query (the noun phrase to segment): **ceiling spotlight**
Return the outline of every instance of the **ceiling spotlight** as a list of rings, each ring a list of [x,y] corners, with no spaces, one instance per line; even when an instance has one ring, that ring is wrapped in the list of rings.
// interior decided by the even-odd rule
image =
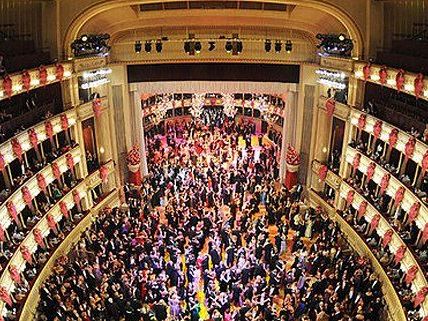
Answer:
[[[227,41],[225,45],[225,49],[227,53],[231,53],[233,49],[233,46],[231,41]]]
[[[84,42],[88,41],[88,36],[86,35],[82,35],[81,38],[82,41]]]
[[[141,40],[140,42],[139,40],[135,42],[134,47],[135,53],[141,53],[142,49],[142,47]]]
[[[265,50],[266,52],[270,52],[271,50],[271,41],[268,39],[266,39],[265,42]]]
[[[345,35],[344,34],[340,34],[338,38],[340,41],[344,41],[345,39]]]
[[[145,51],[146,53],[150,53],[152,49],[152,46],[151,41],[146,41],[145,44]]]
[[[156,51],[157,53],[161,53],[162,51],[162,46],[163,48],[162,41],[159,39],[158,39],[155,46],[156,47]]]
[[[281,52],[282,45],[280,41],[278,39],[275,43],[275,52],[277,53]]]
[[[288,54],[292,52],[293,46],[292,42],[289,40],[287,40],[285,44],[285,50],[287,54],[288,52]]]
[[[195,53],[199,54],[201,52],[202,46],[200,41],[196,41],[195,43],[194,41],[194,49]]]
[[[216,45],[217,44],[213,41],[210,41],[209,44],[209,48],[208,49],[209,51],[213,51],[215,49]]]

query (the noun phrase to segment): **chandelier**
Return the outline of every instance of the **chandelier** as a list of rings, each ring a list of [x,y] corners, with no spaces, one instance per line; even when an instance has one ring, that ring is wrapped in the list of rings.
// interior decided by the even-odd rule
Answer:
[[[203,108],[205,104],[205,100],[206,94],[204,93],[202,94],[193,94],[192,97],[192,105],[190,109],[190,111],[191,115],[195,118],[200,118],[201,115],[203,111]]]
[[[172,108],[173,106],[172,94],[165,94],[157,97],[158,101],[156,107],[154,111],[154,120],[155,125],[158,125],[164,118],[168,110]]]
[[[230,118],[234,118],[237,112],[237,111],[235,107],[235,99],[233,94],[222,94],[223,100],[223,111],[226,116]]]

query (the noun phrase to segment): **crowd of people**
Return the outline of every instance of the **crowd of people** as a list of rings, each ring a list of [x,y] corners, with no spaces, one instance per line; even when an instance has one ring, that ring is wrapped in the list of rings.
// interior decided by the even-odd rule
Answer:
[[[353,254],[336,226],[322,211],[309,208],[302,202],[300,192],[288,191],[277,184],[277,148],[256,135],[254,126],[225,121],[221,126],[204,126],[193,122],[168,126],[167,136],[151,135],[147,140],[150,175],[143,183],[136,195],[127,199],[129,205],[104,211],[68,256],[63,257],[58,261],[53,274],[42,286],[37,316],[41,320],[127,320],[211,320],[215,321],[250,320],[378,320],[382,318],[384,310],[380,284],[367,261]]]

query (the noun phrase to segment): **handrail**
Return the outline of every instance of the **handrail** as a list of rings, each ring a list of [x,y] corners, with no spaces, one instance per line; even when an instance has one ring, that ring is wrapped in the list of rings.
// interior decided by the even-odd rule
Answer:
[[[346,155],[346,162],[352,165],[354,157],[357,153],[361,155],[360,163],[359,167],[362,172],[365,173],[369,164],[373,161],[377,165],[372,179],[376,184],[380,184],[383,176],[388,173],[391,174],[390,182],[387,189],[386,188],[386,193],[394,199],[395,193],[399,187],[404,187],[406,191],[401,206],[408,213],[410,209],[414,203],[418,202],[422,205],[419,211],[420,214],[415,220],[419,229],[422,230],[424,229],[425,225],[428,221],[428,208],[427,206],[418,195],[417,195],[396,177],[396,175],[387,170],[380,164],[376,161],[370,158],[363,153],[348,145]]]
[[[31,127],[27,128],[26,130],[19,133],[13,137],[0,144],[0,153],[4,156],[5,166],[6,166],[16,159],[12,149],[12,140],[17,139],[21,145],[23,153],[24,153],[34,148],[29,140],[28,133],[29,129],[33,129],[36,131],[38,138],[40,144],[50,138],[46,136],[44,123],[47,121],[51,121],[53,128],[54,136],[63,131],[61,127],[60,122],[61,115],[66,115],[69,122],[69,128],[76,124],[77,119],[77,115],[75,109],[71,109],[47,119],[40,122]]]
[[[50,230],[47,226],[47,221],[46,219],[49,213],[54,216],[56,222],[59,222],[63,216],[59,207],[61,201],[74,204],[73,195],[74,191],[79,191],[79,195],[82,195],[82,190],[85,189],[82,199],[86,197],[88,192],[92,189],[94,185],[101,183],[100,175],[98,170],[87,177],[60,199],[37,223],[27,234],[24,240],[20,244],[19,246],[26,245],[32,254],[38,247],[37,243],[35,242],[33,233],[30,232],[39,227],[43,235]],[[12,289],[8,292],[12,292],[14,284],[8,272],[8,269],[11,264],[15,265],[20,272],[23,266],[25,270],[26,263],[18,249],[16,249],[12,257],[3,271],[0,278],[0,285],[4,286],[7,289]],[[110,161],[105,164],[109,169],[109,173],[114,172],[113,161]],[[0,313],[6,305],[0,301]],[[104,203],[104,198],[100,203],[96,204],[94,209]]]
[[[364,217],[369,224],[371,218],[373,218],[377,213],[382,218],[376,230],[385,233],[388,229],[393,231],[393,237],[389,246],[393,249],[393,254],[400,246],[404,245],[408,250],[400,263],[406,272],[411,266],[417,266],[418,272],[415,279],[412,283],[417,291],[428,285],[424,270],[420,265],[417,259],[415,258],[414,253],[410,247],[403,241],[401,237],[381,212],[380,212],[371,204],[370,200],[362,195],[353,187],[344,181],[342,181],[340,192],[340,197],[346,200],[348,191],[351,190],[355,191],[353,203],[351,204],[357,211],[360,203],[364,200],[368,203],[368,207]],[[424,301],[423,308],[426,315],[428,312],[428,299]]]
[[[49,277],[57,259],[61,256],[69,252],[72,247],[79,241],[81,235],[84,231],[87,228],[91,225],[101,209],[107,207],[113,207],[114,205],[118,205],[118,189],[113,189],[104,199],[88,212],[68,234],[64,239],[54,250],[49,257],[49,258],[34,280],[33,284],[26,297],[18,320],[26,321],[34,319],[35,310],[40,299],[39,290],[44,281]]]
[[[50,164],[45,165],[39,172],[35,174],[21,186],[16,190],[6,199],[4,203],[0,205],[0,221],[4,229],[8,228],[12,221],[8,214],[7,208],[6,204],[12,200],[16,200],[14,204],[19,214],[25,206],[25,203],[22,198],[21,191],[22,187],[26,186],[30,189],[33,199],[40,193],[40,189],[37,183],[37,174],[43,173],[48,187],[55,179],[52,173],[52,170]],[[71,149],[71,150],[57,158],[54,162],[58,164],[61,174],[65,173],[68,169],[66,162],[66,155],[71,154],[74,160],[74,164],[77,165],[81,160],[80,149],[79,145],[77,145]],[[36,193],[33,191],[36,190]]]
[[[399,71],[397,68],[387,67],[388,78],[385,84],[381,84],[380,79],[379,72],[382,67],[381,65],[371,64],[370,68],[371,72],[371,77],[365,81],[367,81],[381,85],[389,88],[396,89],[396,76]],[[415,73],[405,72],[405,83],[403,87],[402,91],[410,95],[415,96],[415,92],[414,82],[417,75]],[[354,67],[354,75],[356,79],[364,80],[364,73],[363,68],[369,63],[365,62],[355,62]],[[422,94],[420,98],[428,100],[428,81],[426,78],[424,81],[424,86],[425,90]]]
[[[362,112],[362,111],[352,107],[350,119],[352,125],[358,126],[358,120],[361,114],[366,114],[366,125],[364,131],[372,135],[373,135],[373,127],[376,121],[382,121],[382,130],[381,134],[378,139],[386,143],[389,143],[389,133],[395,128],[398,132],[398,140],[396,145],[394,148],[398,150],[400,153],[405,154],[405,145],[408,141],[410,137],[415,137],[398,128],[370,114]],[[428,149],[428,144],[421,140],[416,138],[416,142],[414,154],[411,158],[418,166],[420,166],[424,155]]]
[[[310,189],[309,193],[310,199],[315,199],[315,204],[321,204],[327,211],[330,217],[339,224],[340,229],[343,233],[351,247],[358,253],[363,256],[369,258],[375,271],[378,273],[383,289],[384,296],[387,302],[387,307],[393,320],[400,321],[406,321],[407,319],[398,294],[389,277],[379,262],[370,249],[361,237],[341,216],[336,213],[335,209],[326,202],[314,191]]]
[[[22,79],[22,74],[25,70],[13,73],[9,75],[12,81],[12,96],[20,94],[27,90],[21,85]],[[40,75],[39,68],[35,68],[28,70],[28,72],[31,78],[30,87],[29,91],[41,87],[40,80]],[[56,65],[46,66],[47,76],[47,81],[46,85],[47,85],[61,81],[56,77]],[[73,72],[73,68],[72,64],[68,62],[63,62],[65,63],[61,63],[64,69],[63,79],[70,79]],[[0,81],[0,100],[8,98],[3,90],[4,86],[3,85],[4,81],[2,78]]]

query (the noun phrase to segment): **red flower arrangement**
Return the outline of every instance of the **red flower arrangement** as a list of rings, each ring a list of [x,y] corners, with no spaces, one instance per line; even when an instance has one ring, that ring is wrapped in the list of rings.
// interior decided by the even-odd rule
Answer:
[[[370,223],[370,233],[372,233],[378,226],[381,218],[380,214],[375,214],[377,215],[374,215]]]
[[[32,255],[27,246],[25,245],[21,245],[20,250],[21,253],[25,261],[32,263]]]
[[[62,81],[64,76],[64,66],[61,64],[56,64],[56,79],[60,81]]]
[[[393,230],[391,229],[390,229],[386,231],[382,239],[382,243],[383,247],[385,247],[391,242],[393,234]]]
[[[381,133],[382,129],[383,122],[379,120],[377,120],[374,125],[373,130],[373,134],[376,139],[379,138]]]
[[[355,154],[354,158],[353,159],[353,167],[354,171],[358,170],[360,163],[361,158],[361,154]]]
[[[293,146],[289,145],[288,145],[287,149],[286,158],[286,163],[290,165],[300,165],[301,161],[301,157],[297,151]]]
[[[12,146],[12,150],[14,154],[18,159],[21,163],[22,162],[22,158],[23,152],[22,147],[20,143],[17,138],[13,138],[11,142]]]
[[[401,203],[404,198],[405,188],[401,186],[401,187],[398,188],[395,194],[394,201],[394,205],[397,206]]]
[[[419,202],[415,202],[411,207],[409,211],[408,218],[409,223],[411,223],[418,217],[419,213],[419,212],[421,205]]]
[[[3,171],[5,168],[5,162],[4,157],[0,152],[0,171]]]
[[[46,180],[43,174],[42,173],[38,173],[36,176],[37,181],[38,185],[38,186],[42,191],[46,193],[47,189],[47,185]]]
[[[318,172],[319,179],[322,181],[325,181],[326,177],[327,177],[328,169],[326,165],[321,165]]]
[[[371,65],[372,64],[368,63],[363,67],[363,72],[364,80],[366,81],[371,78]]]
[[[389,144],[389,148],[390,150],[395,147],[398,140],[398,130],[395,128],[393,128],[390,133],[389,136],[389,141],[388,139]]]
[[[13,202],[12,201],[8,201],[6,205],[6,207],[8,211],[9,215],[18,225],[20,224],[17,211],[15,206]]]
[[[3,89],[6,94],[9,98],[12,96],[13,92],[13,85],[11,77],[9,75],[5,75],[3,79]]]
[[[51,214],[47,214],[47,219],[48,225],[50,229],[56,231],[56,222],[54,218]]]
[[[72,194],[73,194],[73,200],[77,207],[78,206],[80,205],[80,200],[81,200],[79,192],[75,190]]]
[[[55,178],[55,179],[60,180],[61,174],[61,172],[59,166],[56,162],[52,163],[51,166],[52,172]]]
[[[360,130],[364,130],[366,125],[366,116],[367,118],[366,114],[362,114],[359,116],[358,123],[358,127]]]
[[[424,90],[424,75],[421,73],[420,73],[415,77],[414,84],[414,91],[416,98],[419,98],[422,94]]]
[[[405,80],[405,74],[404,70],[400,69],[396,75],[396,88],[399,92],[400,91],[403,89]]]
[[[41,85],[44,86],[47,84],[48,73],[46,67],[42,65],[39,68],[39,80]]]
[[[68,118],[66,114],[61,114],[60,119],[61,127],[63,131],[64,129],[64,131],[68,129],[69,125],[69,123]]]
[[[67,206],[65,202],[61,201],[60,200],[59,207],[60,205],[60,210],[64,217],[69,218],[69,214]]]
[[[423,174],[422,175],[428,170],[428,150],[427,150],[424,155],[422,161],[422,170]],[[1,170],[1,165],[0,168]]]
[[[354,197],[355,191],[351,190],[349,190],[347,194],[346,200],[347,202],[347,206],[350,206],[352,203],[354,199]]]
[[[413,265],[407,272],[405,278],[405,283],[407,284],[411,284],[415,278],[418,271],[419,270],[417,266],[415,265]]]
[[[139,165],[141,161],[140,149],[138,145],[133,145],[131,149],[128,153],[126,159],[128,165]]]
[[[361,219],[365,214],[367,209],[368,203],[366,201],[362,201],[359,206],[358,211],[358,219]]]
[[[20,284],[22,282],[20,274],[18,270],[14,264],[10,265],[8,269],[12,280],[16,283]]]
[[[109,171],[106,165],[102,165],[99,170],[99,174],[101,179],[103,183],[107,183],[108,181],[108,177]]]
[[[33,198],[29,189],[27,186],[25,186],[21,188],[21,192],[25,203],[28,205],[32,205],[32,200]]]
[[[69,170],[72,171],[74,167],[74,161],[73,156],[69,153],[67,154],[66,155],[66,163]]]
[[[380,68],[379,73],[380,83],[383,85],[385,85],[387,81],[388,75],[387,69],[386,66],[384,66]]]
[[[368,167],[367,170],[367,174],[366,172],[367,178],[368,183],[373,177],[376,167],[376,164],[373,162],[371,162]]]
[[[336,103],[334,99],[335,98],[330,98],[326,100],[325,106],[327,111],[327,115],[331,118],[333,117],[335,109],[335,105]]]
[[[34,149],[37,149],[38,145],[38,137],[36,132],[34,128],[32,128],[28,130],[28,133],[29,139]]]
[[[21,78],[21,82],[24,88],[27,92],[30,90],[31,86],[31,76],[28,71],[24,70],[22,73]]]
[[[408,141],[405,145],[405,154],[407,158],[409,158],[413,157],[415,149],[416,139],[412,136],[410,136]]]
[[[390,174],[386,173],[388,174],[386,174],[382,177],[380,187],[381,185],[380,191],[381,195],[385,192],[389,185],[390,175]]]
[[[401,245],[396,252],[394,257],[394,261],[396,264],[402,261],[403,258],[407,249],[408,248],[404,245]]]
[[[428,293],[428,286],[424,286],[426,287],[421,288],[415,296],[413,303],[414,303],[414,307],[416,308],[424,302],[426,297]]]
[[[92,103],[92,106],[95,117],[97,117],[97,118],[101,115],[102,111],[102,100],[99,98],[95,98]]]
[[[43,240],[43,236],[40,229],[36,228],[33,231],[33,235],[35,240],[37,244],[43,248],[45,248],[45,245]]]
[[[48,138],[52,139],[53,137],[53,126],[52,124],[48,119],[45,123],[45,132]]]

